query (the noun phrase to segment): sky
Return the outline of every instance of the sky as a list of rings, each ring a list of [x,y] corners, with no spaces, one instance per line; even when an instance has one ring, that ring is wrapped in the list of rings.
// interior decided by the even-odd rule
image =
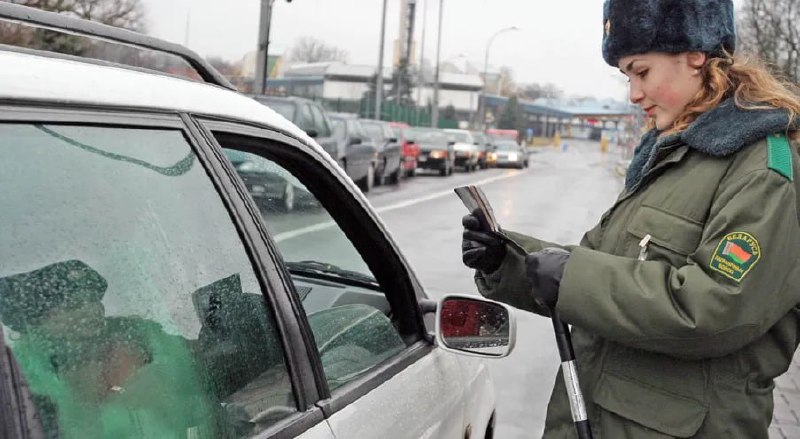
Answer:
[[[442,0],[443,5],[440,61],[460,64],[466,60],[482,69],[488,41],[497,30],[515,26],[520,30],[500,34],[489,49],[489,64],[493,67],[507,66],[513,69],[517,83],[553,83],[568,96],[594,96],[600,98],[627,99],[627,82],[618,70],[604,63],[601,54],[603,0]],[[221,57],[230,61],[237,61],[256,48],[261,0],[141,0],[146,9],[147,32],[151,35],[185,45],[206,57]],[[300,37],[309,36],[348,51],[350,64],[377,65],[379,52],[382,0],[275,0],[270,35],[270,54],[286,54]],[[426,14],[424,57],[435,61],[440,0],[418,0],[415,40],[420,42],[423,26],[423,10]],[[383,65],[391,64],[393,44],[399,32],[400,0],[387,0],[386,37]],[[738,8],[744,0],[734,0]]]

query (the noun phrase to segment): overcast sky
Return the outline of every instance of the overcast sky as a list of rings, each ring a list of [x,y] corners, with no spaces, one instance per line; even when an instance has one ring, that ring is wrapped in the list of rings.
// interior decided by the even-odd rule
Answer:
[[[465,59],[482,68],[487,42],[494,31],[516,25],[520,31],[505,33],[497,37],[490,50],[490,66],[511,66],[518,82],[553,83],[568,95],[590,95],[623,99],[627,97],[626,84],[618,70],[606,65],[601,56],[602,20],[602,0],[444,0],[441,59],[461,63]],[[256,48],[260,0],[142,0],[147,10],[148,34],[186,45],[204,56],[218,56],[234,62]],[[311,36],[348,51],[352,64],[377,65],[382,0],[293,0],[290,4],[283,0],[276,0],[273,10],[270,54],[285,54],[299,37]],[[420,41],[423,25],[423,11],[428,11],[424,50],[424,57],[435,61],[439,0],[419,0],[415,40]],[[399,0],[388,0],[384,65],[391,63],[393,43],[399,32]],[[745,0],[733,0],[737,7]]]

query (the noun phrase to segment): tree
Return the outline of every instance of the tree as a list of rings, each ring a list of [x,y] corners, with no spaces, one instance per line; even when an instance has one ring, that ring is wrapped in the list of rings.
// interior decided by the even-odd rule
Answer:
[[[498,87],[499,95],[509,97],[516,94],[517,86],[514,77],[514,73],[512,69],[508,67],[504,66],[500,70],[500,74]]]
[[[519,105],[518,98],[516,95],[511,95],[499,118],[497,125],[499,129],[519,129],[523,122],[522,118],[521,109]]]
[[[347,63],[349,56],[347,51],[336,47],[327,45],[322,41],[315,38],[306,36],[298,39],[290,51],[290,57],[291,61],[309,63],[332,61],[337,61]]]
[[[223,75],[227,77],[241,76],[241,65],[238,63],[234,63],[226,60],[220,57],[213,56],[207,58],[207,62]]]
[[[9,0],[13,3],[88,20],[141,32],[144,32],[144,8],[139,0]],[[86,38],[47,29],[29,27],[12,23],[1,23],[0,28],[0,43],[17,45],[75,55],[81,55],[89,51],[102,51],[101,44],[91,44]],[[129,50],[123,50],[117,57],[131,56]]]
[[[144,28],[144,8],[139,0],[9,0],[14,3],[53,12],[61,13],[92,21],[97,21],[109,25],[142,32]]]
[[[745,0],[737,25],[740,46],[743,51],[758,55],[770,64],[775,71],[783,75],[789,80],[796,83],[800,80],[800,26],[800,0]]]
[[[520,84],[517,88],[517,92],[520,97],[527,100],[534,100],[540,98],[559,98],[563,96],[563,91],[554,85],[550,84],[526,83],[528,84]]]

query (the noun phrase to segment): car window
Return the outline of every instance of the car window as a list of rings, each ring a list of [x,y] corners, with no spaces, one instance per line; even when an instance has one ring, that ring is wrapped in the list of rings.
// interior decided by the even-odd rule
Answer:
[[[317,105],[312,105],[311,110],[313,114],[316,129],[319,137],[331,137],[331,129],[323,112]]]
[[[405,344],[395,324],[393,311],[385,294],[384,286],[380,285],[357,249],[337,223],[334,217],[307,188],[302,179],[295,177],[287,177],[288,171],[276,161],[240,150],[226,138],[220,138],[227,156],[237,159],[243,155],[254,165],[246,167],[233,164],[259,209],[265,224],[280,252],[289,272],[313,333],[329,387],[335,389],[368,371],[376,365],[405,349]],[[312,175],[303,178],[316,178]]]
[[[344,120],[336,118],[331,118],[332,132],[334,138],[340,139],[344,139],[346,136],[346,125]]]
[[[448,132],[447,135],[449,141],[459,143],[473,143],[473,139],[469,133],[461,132]]]
[[[302,129],[306,131],[314,128],[314,121],[310,106],[311,105],[305,104],[299,104],[299,112],[297,120],[297,126]]]
[[[293,122],[295,119],[295,113],[296,105],[291,102],[280,101],[267,99],[255,99],[259,102],[265,105],[278,113],[288,120]]]
[[[250,261],[224,205],[181,131],[90,126],[0,123],[0,206],[0,261],[0,318],[8,343],[27,381],[48,437],[78,438],[99,437],[240,437],[256,433],[297,411],[278,333]]]
[[[370,138],[377,139],[383,139],[385,135],[382,125],[378,123],[372,122],[361,122],[360,124],[364,131]]]
[[[362,124],[358,120],[352,119],[348,119],[347,122],[349,132],[352,136],[361,138],[365,139],[369,137]]]

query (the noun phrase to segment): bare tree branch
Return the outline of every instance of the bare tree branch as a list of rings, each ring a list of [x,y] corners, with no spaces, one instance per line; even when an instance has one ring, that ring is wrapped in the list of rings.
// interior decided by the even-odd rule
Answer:
[[[765,60],[788,79],[796,83],[800,80],[800,20],[800,0],[745,0],[738,23],[739,43],[742,50],[757,55]]]
[[[349,57],[346,51],[334,46],[330,46],[315,38],[311,37],[302,37],[295,43],[290,52],[290,58],[292,61],[308,63],[330,61],[338,61],[347,63]]]

